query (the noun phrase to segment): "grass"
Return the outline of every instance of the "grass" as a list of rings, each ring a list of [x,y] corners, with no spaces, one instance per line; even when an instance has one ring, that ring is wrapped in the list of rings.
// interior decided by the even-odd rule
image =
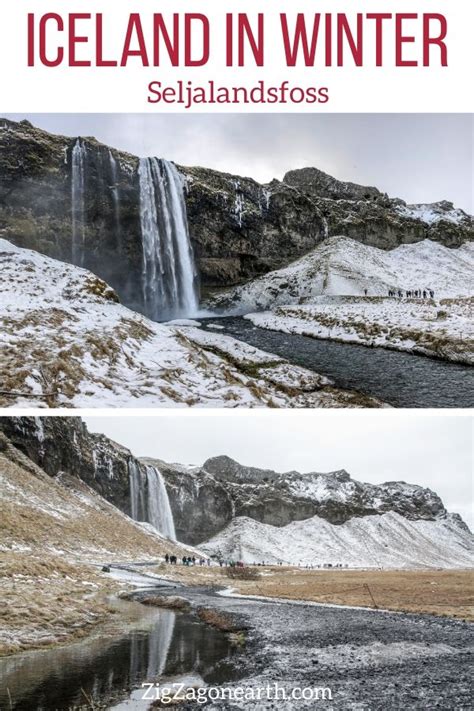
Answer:
[[[271,567],[258,567],[259,580],[241,580],[233,579],[231,584],[235,591],[242,594],[343,605],[368,607],[442,616],[474,621],[474,570],[365,570],[355,571],[345,570],[337,571],[309,570],[279,566]],[[179,566],[173,570],[173,575],[181,581],[190,584],[224,586],[230,585],[225,568],[187,568]]]
[[[148,595],[148,596],[140,598],[141,604],[154,607],[162,607],[168,609],[186,612],[190,610],[191,606],[187,600],[181,597],[177,596]]]
[[[95,627],[109,619],[113,612],[108,603],[107,596],[114,592],[117,586],[113,581],[105,581],[90,566],[69,564],[58,556],[10,552],[2,554],[2,563],[0,569],[1,596],[0,613],[0,626],[1,632],[0,655],[11,654],[33,648],[41,648],[78,639],[90,634]]]
[[[183,555],[183,549],[178,545],[149,535],[76,478],[64,475],[60,482],[47,475],[24,455],[4,441],[0,441],[0,536],[2,544],[0,567],[0,655],[68,642],[90,634],[94,628],[112,619],[114,612],[108,601],[108,596],[128,589],[127,583],[119,583],[102,573],[92,563],[150,560],[163,556],[165,551]]]
[[[242,631],[242,627],[235,624],[231,617],[215,609],[211,608],[201,607],[197,609],[196,613],[200,620],[213,627],[225,633],[234,633]]]
[[[256,580],[260,578],[260,575],[258,571],[255,567],[246,566],[244,567],[227,567],[224,569],[227,577],[233,580]]]

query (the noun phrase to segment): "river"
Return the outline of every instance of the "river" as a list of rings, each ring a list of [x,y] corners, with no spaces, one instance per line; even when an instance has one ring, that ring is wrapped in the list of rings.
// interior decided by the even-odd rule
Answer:
[[[420,408],[444,408],[459,407],[466,408],[474,406],[474,367],[399,351],[364,346],[283,333],[257,327],[250,321],[241,317],[198,319],[204,328],[233,337],[266,351],[279,355],[294,364],[299,365],[331,378],[337,387],[353,390],[378,398],[395,407]],[[214,326],[222,327],[215,331]]]

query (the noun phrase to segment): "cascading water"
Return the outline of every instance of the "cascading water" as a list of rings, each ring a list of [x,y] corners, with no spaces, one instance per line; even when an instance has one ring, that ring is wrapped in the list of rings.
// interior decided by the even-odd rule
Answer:
[[[135,461],[130,460],[128,465],[130,486],[131,512],[131,517],[137,521],[147,521],[146,483],[144,475],[142,470]]]
[[[131,505],[131,515],[134,520],[147,522],[154,526],[161,534],[176,541],[176,535],[173,517],[165,484],[162,475],[156,467],[147,465],[142,467],[130,459],[129,466],[130,491]]]
[[[175,526],[167,492],[163,478],[159,470],[151,466],[147,466],[146,471],[148,491],[148,510],[149,522],[163,534],[172,540],[176,540]]]
[[[72,214],[72,263],[83,266],[84,256],[85,228],[85,171],[87,150],[80,137],[75,142],[72,152],[71,186]]]
[[[143,301],[146,315],[155,320],[167,320],[181,316],[193,316],[198,308],[197,275],[189,233],[182,180],[175,165],[163,159],[146,158],[140,160],[138,171],[140,191],[140,214],[143,255]]]
[[[111,187],[112,198],[114,207],[114,215],[116,238],[117,248],[120,254],[122,251],[121,230],[120,213],[120,197],[118,183],[118,167],[117,162],[112,152],[109,149],[109,154],[110,172],[113,183]]]

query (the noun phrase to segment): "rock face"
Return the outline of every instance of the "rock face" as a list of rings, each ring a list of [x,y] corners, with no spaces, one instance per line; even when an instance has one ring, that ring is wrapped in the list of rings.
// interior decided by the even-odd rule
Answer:
[[[394,512],[410,520],[433,520],[446,517],[447,513],[440,498],[431,490],[401,482],[389,482],[379,485],[366,484],[355,481],[343,470],[326,474],[289,472],[283,473],[246,467],[225,456],[208,459],[202,467],[186,468],[157,461],[153,462],[160,470],[165,478],[173,512],[178,540],[198,544],[211,538],[236,517],[246,517],[268,525],[280,527],[317,516],[333,524],[342,524],[351,519],[389,512]]]
[[[284,527],[294,522],[309,520],[316,516],[330,524],[341,525],[351,520],[394,513],[410,521],[438,521],[448,518],[463,530],[468,530],[458,515],[447,512],[440,498],[429,489],[401,482],[391,482],[375,485],[354,481],[345,470],[328,473],[282,473],[243,466],[225,455],[206,460],[202,467],[188,467],[147,458],[138,460],[125,448],[102,435],[90,433],[79,417],[45,418],[23,417],[0,417],[0,429],[15,446],[53,477],[61,472],[79,477],[125,513],[131,515],[130,467],[156,467],[163,476],[174,520],[177,541],[194,545],[207,541],[224,529],[237,518],[245,517],[269,526]]]
[[[453,248],[473,238],[472,219],[449,203],[435,205],[436,220],[429,206],[406,206],[403,201],[390,199],[376,189],[339,181],[313,168],[290,171],[283,180],[261,185],[253,180],[202,168],[178,167],[185,183],[189,230],[203,289],[237,284],[283,266],[310,251],[328,236],[342,234],[369,245],[387,249],[428,238]],[[114,287],[124,304],[143,311],[143,253],[140,220],[140,201],[137,157],[110,148],[91,138],[73,138],[53,135],[34,127],[26,121],[17,123],[2,118],[0,122],[0,236],[22,247],[33,249],[64,261],[71,261],[91,270]],[[72,209],[73,185],[73,153],[75,146],[81,146],[83,165],[83,221],[80,249],[75,253],[72,242],[73,218],[77,211]]]
[[[51,257],[85,267],[116,287],[122,301],[132,308],[140,308],[142,300],[141,287],[141,239],[139,214],[138,161],[135,157],[113,150],[91,138],[81,139],[84,150],[84,225],[83,246],[73,259],[72,156],[76,139],[47,133],[34,127],[26,121],[19,123],[0,120],[0,235],[18,246],[33,249]],[[115,197],[119,198],[119,214]]]
[[[129,462],[133,458],[130,451],[102,435],[90,433],[80,417],[49,417],[45,418],[33,417],[0,417],[0,429],[16,447],[51,476],[56,476],[60,471],[78,477],[97,491],[110,502],[126,513],[130,514]]]

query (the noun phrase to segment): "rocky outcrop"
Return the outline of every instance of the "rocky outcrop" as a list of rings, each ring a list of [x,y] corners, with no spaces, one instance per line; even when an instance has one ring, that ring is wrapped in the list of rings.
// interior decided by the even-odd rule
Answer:
[[[449,203],[438,203],[436,220],[426,219],[425,214],[399,200],[390,199],[375,188],[341,182],[314,168],[290,171],[283,180],[261,185],[254,180],[202,168],[178,167],[185,182],[189,229],[203,289],[238,284],[282,266],[314,249],[325,237],[342,234],[369,245],[387,249],[428,238],[453,248],[473,238],[472,219]],[[0,122],[0,236],[22,247],[33,249],[64,261],[72,261],[91,270],[112,286],[125,304],[137,310],[143,310],[142,264],[143,260],[139,208],[138,158],[104,145],[92,138],[80,138],[84,164],[84,228],[81,233],[81,249],[75,255],[72,243],[72,153],[79,139],[49,134],[24,121],[17,123],[2,118]]]
[[[8,438],[15,447],[25,454],[48,474],[53,477],[62,472],[79,478],[97,491],[110,502],[129,515],[130,512],[129,461],[133,459],[129,450],[102,435],[90,433],[81,417],[0,417],[0,429]]]
[[[177,541],[194,545],[209,540],[237,518],[244,517],[275,527],[283,527],[293,522],[308,520],[316,516],[332,524],[340,525],[354,519],[393,513],[411,521],[439,521],[448,517],[462,529],[468,530],[458,515],[447,512],[439,496],[429,489],[402,482],[387,482],[378,486],[354,481],[345,470],[326,473],[277,472],[244,466],[225,455],[209,459],[200,467],[189,467],[148,458],[135,459],[129,450],[101,435],[90,433],[79,417],[0,417],[0,429],[16,447],[52,477],[62,472],[80,478],[125,513],[131,514],[130,472],[132,467],[156,467],[163,476],[174,520]]]
[[[26,121],[18,123],[0,119],[0,236],[19,246],[35,250],[59,260],[78,264],[92,271],[116,288],[123,303],[139,310],[142,302],[141,283],[141,262],[142,258],[139,213],[139,199],[137,170],[138,159],[125,153],[111,149],[92,138],[80,139],[85,151],[84,210],[84,228],[83,243],[78,254],[73,259],[72,228],[72,153],[77,139],[51,134],[36,128]],[[117,196],[119,200],[119,214],[117,210]]]
[[[325,474],[289,472],[281,473],[244,466],[224,455],[207,460],[202,467],[184,467],[151,460],[161,471],[165,479],[172,507],[178,539],[193,544],[199,544],[215,535],[236,517],[247,517],[268,525],[279,527],[318,516],[333,524],[342,524],[350,519],[391,512],[396,513],[410,520],[433,520],[446,517],[447,513],[440,498],[431,490],[402,482],[389,482],[379,485],[366,484],[352,480],[345,470]]]
[[[316,168],[309,167],[298,170],[293,170],[286,173],[283,179],[284,183],[293,186],[315,198],[319,198],[335,200],[346,200],[357,201],[361,200],[374,201],[378,204],[386,207],[390,207],[390,201],[387,195],[380,192],[377,188],[355,184],[351,182],[346,182],[340,181]]]

